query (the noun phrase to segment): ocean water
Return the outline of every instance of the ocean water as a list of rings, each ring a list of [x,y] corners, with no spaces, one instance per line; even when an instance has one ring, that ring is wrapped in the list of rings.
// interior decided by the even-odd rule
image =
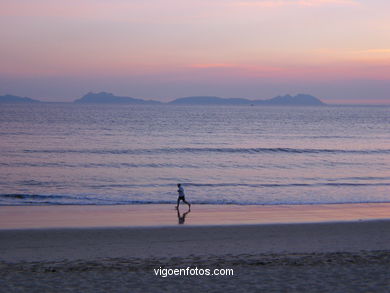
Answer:
[[[390,107],[293,107],[205,106],[80,105],[60,103],[43,103],[39,104],[0,104],[0,205],[121,204],[174,203],[177,197],[177,183],[183,183],[188,201],[199,204],[309,204],[334,203],[390,202]]]

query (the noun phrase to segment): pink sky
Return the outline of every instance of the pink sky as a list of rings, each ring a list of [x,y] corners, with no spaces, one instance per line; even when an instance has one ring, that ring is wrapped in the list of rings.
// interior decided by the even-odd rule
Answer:
[[[66,1],[50,0],[0,0],[0,95],[7,93],[51,100],[72,100],[89,91],[109,91],[121,95],[167,100],[181,96],[198,95],[216,95],[224,97],[267,98],[281,94],[302,92],[313,94],[328,102],[375,103],[390,103],[390,2],[385,0],[191,0],[184,1],[176,0],[111,0],[70,0]]]

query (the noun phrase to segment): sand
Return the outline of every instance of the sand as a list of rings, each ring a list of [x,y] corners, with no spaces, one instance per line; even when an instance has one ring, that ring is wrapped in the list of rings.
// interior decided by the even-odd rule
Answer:
[[[0,264],[0,292],[180,292],[344,292],[389,292],[389,274],[390,252],[381,252],[294,254],[248,255],[229,255],[218,257],[203,257],[191,256],[184,258],[174,258],[170,259],[156,258],[105,259],[92,261],[73,261],[8,264]],[[187,268],[228,268],[234,270],[234,276],[169,276],[165,278],[154,275],[154,269],[159,267],[166,268]]]
[[[112,227],[85,227],[69,228],[11,229],[0,229],[0,292],[204,292],[390,292],[390,220],[381,214],[382,220],[361,219],[361,209],[357,220],[332,221],[327,217],[323,221],[297,223],[221,225],[183,225]],[[188,268],[195,269],[233,269],[234,276],[169,276],[165,278],[155,274],[154,269]],[[225,216],[232,211],[219,211]],[[248,217],[254,216],[248,208]]]
[[[189,255],[211,255],[215,256],[247,254],[294,253],[351,252],[382,250],[390,249],[390,221],[363,221],[365,222],[334,223],[290,224],[248,225],[226,226],[197,226],[189,227],[181,226],[175,227],[123,228],[55,229],[10,230],[0,231],[0,250],[1,260],[8,262],[29,261],[46,261],[69,260],[93,260],[99,258],[116,258],[185,257]]]
[[[177,226],[179,222],[178,215],[173,205],[161,204],[144,205],[84,206],[73,205],[66,206],[0,206],[0,229],[60,228],[109,227],[139,227],[162,226]],[[226,225],[249,224],[294,223],[307,223],[337,221],[350,221],[383,219],[390,218],[390,203],[367,203],[365,204],[332,204],[310,205],[271,205],[267,206],[255,205],[193,205],[190,213],[185,214],[189,208],[185,205],[180,208],[180,217],[184,216],[184,225]]]

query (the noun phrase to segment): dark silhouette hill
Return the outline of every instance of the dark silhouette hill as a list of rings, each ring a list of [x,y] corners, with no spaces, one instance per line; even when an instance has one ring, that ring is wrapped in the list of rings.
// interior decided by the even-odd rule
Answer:
[[[223,98],[212,96],[196,96],[179,98],[170,102],[169,104],[181,105],[185,104],[190,105],[263,105],[286,106],[316,106],[325,105],[322,101],[315,97],[310,95],[304,94],[299,94],[295,96],[288,95],[282,96],[278,96],[271,99],[261,100],[254,100],[238,98]]]
[[[12,95],[2,95],[4,96],[0,96],[0,103],[34,103],[39,102],[41,101],[25,97],[21,97]]]
[[[81,98],[74,101],[74,103],[111,103],[132,104],[160,104],[160,102],[156,101],[139,99],[137,98],[128,97],[116,96],[110,93],[105,92],[95,93],[90,92],[85,95]]]
[[[249,105],[272,106],[319,106],[326,105],[322,101],[315,97],[307,94],[299,94],[295,96],[287,95],[274,97],[274,98],[262,100],[255,100],[240,98],[224,98],[213,96],[194,96],[179,98],[167,103],[153,100],[146,100],[138,98],[119,96],[115,96],[114,94],[105,92],[96,93],[90,92],[79,99],[75,99],[74,103],[85,104],[97,103],[98,104],[142,104],[146,105],[151,104],[186,105]],[[12,95],[0,96],[0,103],[22,103],[41,102],[41,101],[25,97],[20,97]]]
[[[212,96],[192,96],[190,97],[186,97],[177,99],[173,101],[169,102],[169,104],[173,104],[178,105],[185,104],[202,105],[206,104],[225,105],[235,105],[250,104],[253,102],[247,99],[237,98],[224,98]]]
[[[274,98],[266,100],[259,100],[255,101],[256,104],[265,105],[279,105],[300,106],[316,106],[325,105],[322,101],[315,97],[310,95],[304,94],[299,94],[295,96],[287,95],[274,97]]]

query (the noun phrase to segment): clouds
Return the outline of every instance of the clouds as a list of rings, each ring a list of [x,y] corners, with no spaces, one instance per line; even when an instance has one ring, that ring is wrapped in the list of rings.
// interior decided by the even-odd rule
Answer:
[[[51,79],[55,78],[58,89],[65,92],[69,85],[67,80],[88,80],[88,91],[108,84],[107,90],[115,91],[115,84],[128,94],[134,90],[141,96],[155,84],[160,84],[161,96],[171,94],[170,87],[196,89],[195,84],[218,93],[218,86],[222,91],[226,86],[232,91],[254,92],[258,84],[262,84],[262,89],[272,92],[278,85],[309,84],[324,82],[334,83],[338,80],[390,80],[390,21],[388,17],[390,2],[382,0],[359,1],[355,0],[150,0],[114,0],[110,1],[98,0],[0,0],[0,76],[10,84],[25,84],[36,89],[43,89]],[[0,81],[0,88],[7,84]]]

